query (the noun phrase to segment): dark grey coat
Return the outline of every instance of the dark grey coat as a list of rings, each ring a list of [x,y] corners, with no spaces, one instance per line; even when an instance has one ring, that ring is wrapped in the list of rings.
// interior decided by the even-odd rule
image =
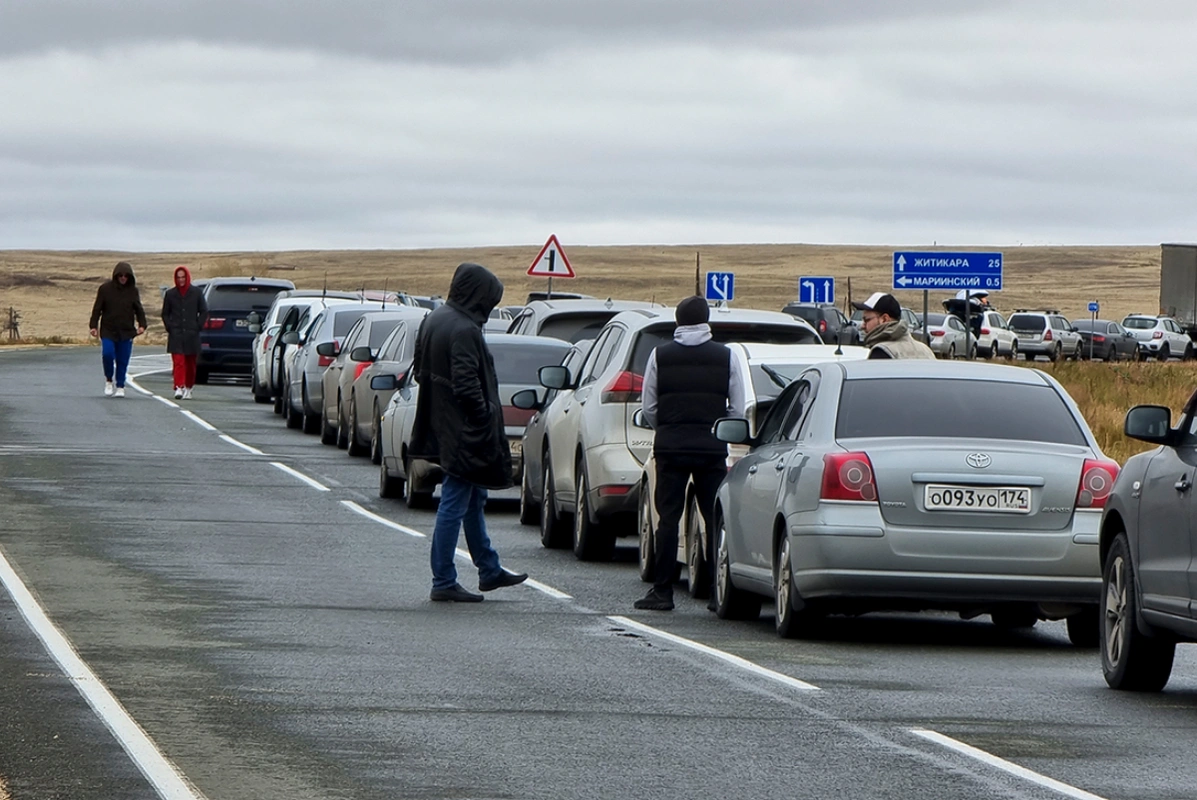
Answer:
[[[196,355],[200,352],[200,331],[206,319],[208,308],[202,291],[194,285],[183,295],[176,286],[171,288],[165,293],[162,311],[162,319],[168,334],[167,348],[169,353],[175,354]]]

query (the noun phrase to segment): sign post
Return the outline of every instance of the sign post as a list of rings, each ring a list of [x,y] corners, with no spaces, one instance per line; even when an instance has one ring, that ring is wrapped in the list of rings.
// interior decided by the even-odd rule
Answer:
[[[965,294],[966,358],[970,352],[972,344],[971,317],[971,290],[1000,291],[1003,287],[1003,258],[1001,252],[946,252],[894,251],[893,256],[893,289],[923,289],[925,293],[924,302],[924,326],[926,330],[926,292],[932,289],[965,289]]]
[[[1090,342],[1089,345],[1089,360],[1092,361],[1094,356],[1095,323],[1097,314],[1099,311],[1099,302],[1095,300],[1088,303],[1088,309],[1091,314]]]
[[[551,300],[552,294],[552,281],[554,277],[565,278],[572,278],[576,276],[556,236],[552,233],[527,271],[528,276],[548,277],[548,286],[546,298]]]
[[[734,299],[734,272],[710,272],[706,272],[705,299],[725,304]]]
[[[828,276],[805,276],[798,279],[799,297],[799,302],[806,303],[835,304],[835,278]]]

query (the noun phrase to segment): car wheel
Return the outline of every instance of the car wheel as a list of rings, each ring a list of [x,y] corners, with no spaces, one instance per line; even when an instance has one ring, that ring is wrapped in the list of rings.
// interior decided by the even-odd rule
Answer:
[[[540,509],[531,492],[528,470],[524,468],[522,472],[519,511],[519,520],[521,524],[534,525],[539,522],[539,513]]]
[[[999,357],[1000,351],[998,340],[994,338],[985,356],[990,359],[995,359]]]
[[[286,427],[290,429],[300,429],[302,425],[302,415],[296,412],[291,401],[290,388],[285,389],[283,397],[283,416]]]
[[[1182,357],[1182,361],[1189,361],[1193,360],[1194,354],[1194,347],[1190,344],[1186,344]]]
[[[655,582],[655,532],[652,521],[652,510],[647,481],[643,481],[639,488],[638,513],[638,523],[639,543],[638,564],[640,580],[650,583]]]
[[[1160,350],[1156,358],[1161,362],[1165,362],[1169,360],[1171,356],[1169,347],[1166,343]]]
[[[945,358],[948,360],[954,360],[956,357],[956,351],[954,343],[950,346]]]
[[[710,566],[707,560],[700,525],[701,516],[697,506],[697,499],[692,496],[687,506],[687,529],[686,550],[689,592],[695,599],[706,599],[710,596],[711,580]]]
[[[1013,362],[1017,360],[1019,354],[1017,341],[1013,341],[1011,345],[1011,349],[1007,357],[1008,360]]]
[[[197,384],[203,385],[209,383],[209,368],[205,367],[197,367],[196,369],[195,380]]]
[[[1125,533],[1119,533],[1114,540],[1106,557],[1103,573],[1103,588],[1100,613],[1101,623],[1099,630],[1103,672],[1106,682],[1111,688],[1134,691],[1160,691],[1166,684],[1170,676],[1175,652],[1175,642],[1166,638],[1145,635],[1138,627],[1136,576]]]
[[[714,522],[714,534],[717,538],[716,565],[716,614],[721,619],[752,620],[759,618],[762,600],[759,595],[741,590],[734,586],[730,573],[730,558],[726,527],[721,514],[717,510]]]
[[[381,415],[376,400],[373,409],[370,448],[370,457],[373,464],[382,464]]]
[[[1038,623],[1038,610],[1035,606],[1023,605],[1015,605],[996,608],[990,612],[991,620],[996,627],[1005,630],[1025,630],[1033,628]]]
[[[541,542],[544,547],[553,549],[562,548],[566,546],[569,533],[557,509],[550,458],[547,449],[544,455],[541,509]]]
[[[614,549],[614,538],[605,532],[602,525],[591,520],[588,506],[589,500],[588,496],[589,486],[583,461],[579,460],[575,473],[575,501],[573,527],[573,548],[575,556],[580,560],[587,561],[611,560]]]
[[[268,392],[264,391],[257,375],[256,364],[251,375],[251,390],[255,403],[260,404],[265,404],[270,403],[272,398]]]
[[[335,446],[339,449],[348,449],[350,431],[345,411],[345,405],[341,397],[338,395],[336,407],[336,411],[337,427],[335,431]]]
[[[1091,606],[1078,613],[1068,617],[1066,623],[1069,640],[1074,646],[1084,648],[1096,648],[1100,642],[1100,618],[1098,606]]]
[[[344,429],[344,425],[339,425],[339,429],[334,429],[329,421],[329,415],[326,410],[321,416],[320,431],[320,440],[322,444],[333,446],[339,446],[339,431]],[[335,411],[339,424],[341,419],[340,403],[339,399]]]
[[[406,458],[404,463],[405,467],[406,483],[405,488],[405,501],[408,508],[413,509],[425,509],[433,506],[433,492],[420,492],[414,490],[414,484],[412,480],[413,475],[410,458]]]
[[[978,352],[976,344],[973,344],[969,351],[968,360],[976,360],[977,358]]]
[[[807,609],[800,611],[795,609],[791,548],[788,535],[783,535],[779,544],[774,567],[775,627],[779,636],[783,638],[795,638],[801,635],[809,628],[812,621],[812,613]]]
[[[390,499],[398,499],[402,497],[404,493],[404,479],[390,475],[385,465],[380,465],[380,476],[379,493],[380,497]]]
[[[1143,362],[1148,361],[1148,356],[1147,352],[1143,349],[1139,348],[1137,352],[1137,360]]]
[[[302,419],[302,429],[305,434],[314,434],[318,432],[322,421],[322,417],[311,410],[310,401],[306,381],[302,385],[301,401]]]
[[[357,405],[355,396],[351,393],[349,400],[349,409],[345,434],[347,442],[346,445],[347,455],[355,457],[367,454],[367,448],[359,441],[358,432]]]

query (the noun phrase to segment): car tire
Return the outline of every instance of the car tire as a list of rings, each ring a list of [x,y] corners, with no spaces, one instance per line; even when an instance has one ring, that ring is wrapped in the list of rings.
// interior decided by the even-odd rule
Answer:
[[[385,465],[380,465],[380,474],[379,493],[380,497],[388,499],[401,499],[404,495],[405,479],[390,475]]]
[[[372,417],[373,421],[371,430],[370,455],[371,462],[377,465],[382,463],[381,416],[378,406],[377,401],[375,401]]]
[[[1183,350],[1182,360],[1187,362],[1193,360],[1194,354],[1194,347],[1190,344],[1186,344],[1184,351]]]
[[[328,419],[330,415],[326,412],[321,415],[320,432],[320,440],[322,444],[333,446],[339,446],[339,430],[343,430],[343,425],[336,429],[333,428]],[[338,401],[336,412],[338,419],[340,423],[340,404]]]
[[[779,637],[787,639],[797,638],[807,633],[813,620],[813,614],[809,609],[795,610],[791,548],[788,535],[783,535],[778,545],[774,567],[775,628]]]
[[[1011,342],[1011,349],[1006,359],[1012,362],[1017,360],[1019,354],[1017,341]]]
[[[1038,609],[1031,605],[1015,605],[1011,606],[1004,606],[993,609],[990,613],[991,620],[995,627],[1004,630],[1028,630],[1034,627],[1038,621]]]
[[[976,360],[978,355],[978,350],[976,344],[973,344],[969,351],[968,360]]]
[[[1158,361],[1162,362],[1166,362],[1170,359],[1171,355],[1169,346],[1166,343],[1159,351],[1157,355]]]
[[[1054,363],[1059,361],[1061,354],[1061,346],[1057,344],[1047,355],[1049,361]]]
[[[564,548],[568,543],[571,532],[562,519],[556,507],[556,501],[551,464],[548,451],[546,448],[542,470],[543,483],[542,490],[540,527],[541,531],[541,541],[543,548],[556,549]]]
[[[526,525],[534,525],[538,523],[540,509],[533,496],[529,484],[529,476],[525,461],[525,467],[522,471],[520,494],[519,515],[520,523]]]
[[[637,514],[639,539],[638,554],[638,567],[640,579],[644,582],[651,583],[655,582],[655,532],[652,521],[652,500],[649,494],[647,481],[642,481],[639,489],[638,510]]]
[[[210,372],[208,367],[196,367],[195,382],[202,385],[208,384]]]
[[[302,415],[296,412],[291,402],[290,389],[287,388],[283,396],[283,416],[286,427],[290,429],[301,429],[303,422]]]
[[[994,338],[985,356],[990,359],[995,359],[999,357],[1000,351],[998,340]]]
[[[947,360],[954,360],[956,357],[956,352],[954,343],[950,346],[945,358]]]
[[[1082,611],[1066,618],[1066,626],[1070,642],[1075,646],[1081,648],[1095,648],[1101,643],[1099,607],[1095,606],[1087,607]]]
[[[352,457],[356,457],[367,455],[369,449],[359,441],[358,434],[357,405],[355,396],[351,393],[349,400],[349,410],[346,425],[347,426],[346,435],[347,442],[346,447],[347,454]]]
[[[342,398],[338,396],[336,408],[337,422],[337,426],[335,434],[335,446],[339,449],[345,450],[348,449],[350,438],[350,430],[345,410],[345,404]]]
[[[686,550],[689,594],[696,599],[707,599],[710,595],[712,577],[711,566],[708,562],[699,525],[700,515],[695,497],[691,497],[687,505]]]
[[[1101,620],[1099,631],[1103,673],[1107,684],[1112,688],[1120,690],[1152,692],[1161,690],[1167,683],[1171,673],[1175,651],[1175,641],[1164,637],[1146,635],[1138,626],[1138,596],[1137,579],[1126,534],[1120,532],[1115,538],[1106,556],[1102,574],[1103,588],[1099,616]]]
[[[302,429],[305,434],[314,434],[319,432],[322,420],[321,416],[310,410],[310,402],[308,396],[307,385],[305,380],[302,387],[301,400],[302,422]]]
[[[265,404],[270,403],[272,398],[268,393],[264,392],[257,375],[256,365],[251,374],[251,391],[255,403],[260,404]]]
[[[614,556],[614,537],[607,532],[601,524],[590,519],[588,494],[589,484],[583,461],[579,460],[575,472],[575,501],[573,527],[573,550],[576,557],[583,561],[609,561]]]
[[[730,555],[727,539],[726,526],[720,512],[716,511],[714,522],[714,534],[717,538],[716,565],[716,614],[720,619],[753,620],[759,618],[762,602],[761,596],[735,587],[730,575]]]

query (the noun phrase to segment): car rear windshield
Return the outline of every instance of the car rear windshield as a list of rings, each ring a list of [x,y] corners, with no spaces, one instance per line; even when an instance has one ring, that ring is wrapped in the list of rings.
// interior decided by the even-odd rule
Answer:
[[[1070,325],[1078,330],[1087,332],[1095,330],[1101,333],[1105,333],[1108,331],[1109,321],[1099,320],[1095,322],[1089,319],[1080,319],[1071,321]]]
[[[742,322],[738,323],[717,323],[711,325],[713,341],[724,343],[733,342],[775,344],[822,344],[822,340],[810,329],[797,325],[780,325],[765,323]],[[650,354],[654,348],[672,340],[675,327],[671,322],[642,329],[637,339],[629,369],[642,376]]]
[[[1009,319],[1008,326],[1013,330],[1036,331],[1042,331],[1045,327],[1045,320],[1043,316],[1034,314],[1014,314]]]
[[[229,311],[238,311],[267,310],[273,302],[275,295],[285,290],[285,287],[261,285],[223,285],[213,286],[206,299],[210,310]]]
[[[517,343],[489,344],[488,348],[494,361],[497,379],[500,384],[522,384],[532,386],[538,385],[538,374],[540,367],[560,364],[570,348],[563,341],[560,346],[542,346],[530,347]]]
[[[1065,402],[1052,387],[999,381],[890,378],[847,380],[842,391],[836,427],[836,438],[901,437],[941,437],[967,441],[975,438],[1034,441],[1083,446],[1088,444],[1080,426]]]
[[[389,320],[373,323],[371,326],[368,346],[373,350],[377,351],[382,345],[393,331],[402,323],[402,320]]]
[[[821,318],[821,309],[814,307],[801,306],[797,307],[787,307],[784,309],[785,313],[801,318],[809,322],[818,322]]]
[[[618,312],[614,310],[604,310],[592,312],[563,314],[554,315],[545,319],[537,335],[561,339],[565,341],[574,342],[584,339],[594,339],[609,320]]]
[[[1132,329],[1138,329],[1142,330],[1155,328],[1157,324],[1157,320],[1150,318],[1143,318],[1127,317],[1122,323],[1125,328]]]
[[[344,337],[358,320],[366,313],[366,310],[359,309],[355,310],[350,310],[334,312],[333,321],[333,337],[339,339]]]

